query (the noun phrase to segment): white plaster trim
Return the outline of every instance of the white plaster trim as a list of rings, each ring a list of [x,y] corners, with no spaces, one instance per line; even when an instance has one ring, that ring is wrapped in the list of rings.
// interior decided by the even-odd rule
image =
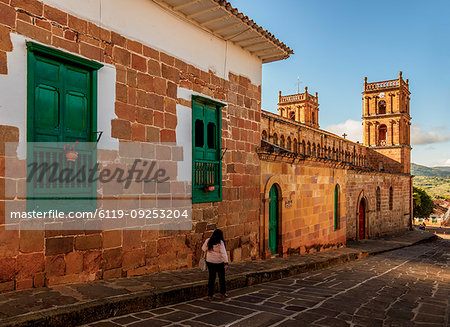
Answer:
[[[7,58],[8,74],[4,75],[0,75],[0,125],[14,126],[19,128],[19,145],[17,151],[18,159],[26,159],[27,121],[27,53],[26,42],[29,41],[37,42],[18,34],[12,33],[10,35],[13,48],[12,52],[7,52]],[[118,150],[119,142],[117,139],[111,137],[111,120],[117,118],[115,114],[115,98],[116,70],[114,66],[106,64],[98,70],[97,113],[97,131],[104,131],[99,144],[100,149]]]

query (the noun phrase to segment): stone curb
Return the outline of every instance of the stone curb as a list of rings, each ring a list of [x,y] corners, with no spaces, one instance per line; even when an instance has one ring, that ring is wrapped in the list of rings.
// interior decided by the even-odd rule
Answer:
[[[61,326],[74,326],[135,312],[142,311],[203,297],[207,292],[207,281],[202,281],[150,291],[136,292],[130,294],[114,296],[107,298],[63,306],[8,318],[0,321],[0,327],[15,327],[32,326],[36,327]],[[422,243],[434,241],[439,238],[435,235],[430,236],[415,242],[394,244],[386,249],[371,251],[357,251],[328,258],[314,258],[310,262],[299,264],[288,264],[277,268],[234,275],[227,277],[227,289],[232,290],[275,280],[303,273],[317,270],[366,257],[370,255],[375,255]]]

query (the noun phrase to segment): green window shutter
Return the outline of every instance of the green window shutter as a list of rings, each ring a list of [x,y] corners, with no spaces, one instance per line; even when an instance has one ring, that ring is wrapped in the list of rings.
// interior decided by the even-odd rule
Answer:
[[[222,176],[221,153],[221,108],[226,105],[215,101],[197,96],[193,96],[192,105],[192,148],[193,160],[192,165],[193,169],[192,180],[192,202],[196,203],[222,201]]]
[[[334,199],[334,230],[337,230],[339,227],[339,209],[340,211],[339,204],[339,186],[337,185],[335,186]]]
[[[59,163],[59,169],[67,168],[69,164],[65,159],[61,144],[80,142],[77,149],[79,156],[75,165],[91,169],[97,160],[96,154],[86,142],[95,142],[97,127],[97,71],[102,65],[92,61],[34,43],[28,41],[27,46],[28,50],[27,107],[27,142],[40,142],[28,146],[28,159],[30,163],[55,162]],[[61,183],[40,183],[35,180],[27,183],[27,197],[29,201],[29,209],[35,209],[38,205],[40,210],[57,209],[51,202],[55,199],[69,199],[73,207],[80,210],[87,210],[96,206],[97,187],[96,183],[83,182]],[[42,142],[53,142],[46,147]],[[73,210],[65,204],[64,209]],[[86,200],[82,205],[79,200]],[[48,200],[48,206],[44,204]]]

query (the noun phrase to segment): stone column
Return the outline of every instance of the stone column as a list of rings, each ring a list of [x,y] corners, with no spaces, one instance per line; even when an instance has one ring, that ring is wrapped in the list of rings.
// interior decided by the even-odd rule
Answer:
[[[410,146],[411,143],[410,136],[410,127],[411,123],[409,121],[407,124],[407,133],[408,137],[407,142]]]
[[[375,96],[373,97],[375,101],[375,115],[378,115],[378,104],[377,102],[378,96]]]
[[[369,97],[367,96],[362,98],[363,102],[363,116],[367,116],[369,115],[368,111],[369,113]]]
[[[366,122],[365,130],[366,136],[365,134],[366,145],[370,146],[371,144],[371,138],[370,140],[371,135],[370,131],[371,125],[372,124],[368,122],[367,124]]]
[[[270,198],[264,198],[263,201],[264,211],[261,217],[259,229],[260,231],[260,254],[263,259],[269,259],[271,256],[271,254],[268,247],[269,237],[268,239],[269,231],[269,208]]]
[[[370,97],[366,97],[366,110],[365,115],[368,115],[366,116],[370,115]]]
[[[391,145],[394,145],[394,125],[395,121],[391,120],[390,121],[390,125],[389,136],[390,134],[389,140]]]
[[[390,109],[390,113],[393,113],[393,97],[396,95],[392,93],[388,94],[390,95],[391,102]]]
[[[378,128],[379,122],[375,122],[374,125],[374,137],[375,135],[374,140],[375,138],[374,143],[376,145],[378,145]]]

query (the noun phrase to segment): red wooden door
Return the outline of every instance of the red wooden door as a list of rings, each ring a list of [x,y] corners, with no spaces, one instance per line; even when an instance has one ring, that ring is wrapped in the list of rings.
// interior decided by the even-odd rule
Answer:
[[[363,200],[360,201],[359,210],[359,239],[364,239],[365,237],[365,206]]]

